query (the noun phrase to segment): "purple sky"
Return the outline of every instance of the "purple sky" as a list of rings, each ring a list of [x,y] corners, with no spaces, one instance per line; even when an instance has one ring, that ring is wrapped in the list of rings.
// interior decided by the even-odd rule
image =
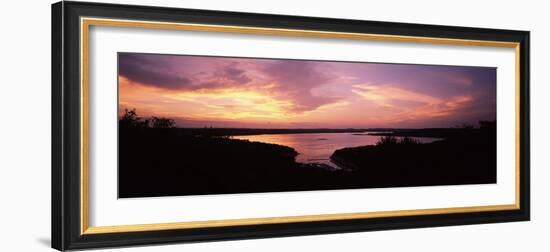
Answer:
[[[480,120],[496,120],[496,68],[481,67],[417,65],[270,59],[119,53],[119,96],[120,112],[127,108],[135,108],[141,116],[163,116],[175,119],[179,127],[202,127],[206,126],[223,127],[301,128],[428,127],[450,127],[465,123],[476,124]]]

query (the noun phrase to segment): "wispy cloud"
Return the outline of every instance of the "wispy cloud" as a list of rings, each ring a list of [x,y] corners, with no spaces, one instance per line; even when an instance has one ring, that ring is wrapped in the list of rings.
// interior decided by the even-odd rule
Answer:
[[[442,102],[441,99],[428,95],[417,92],[407,90],[389,85],[374,85],[368,83],[364,84],[357,84],[352,86],[352,92],[362,97],[367,100],[372,102],[378,105],[384,106],[393,107],[399,106],[401,102],[417,103],[419,105],[436,104]]]
[[[239,125],[246,123],[268,127],[296,127],[317,125],[321,127],[406,127],[451,126],[458,122],[471,123],[475,120],[484,119],[490,120],[496,118],[496,69],[488,68],[360,63],[327,62],[315,61],[189,56],[119,53],[119,67],[120,107],[136,108],[144,115],[158,115],[182,118],[179,122],[216,122],[222,125]]]

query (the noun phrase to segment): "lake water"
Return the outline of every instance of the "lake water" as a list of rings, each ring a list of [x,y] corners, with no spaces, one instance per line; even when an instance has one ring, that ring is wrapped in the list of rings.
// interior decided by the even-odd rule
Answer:
[[[355,147],[369,145],[374,145],[382,136],[367,135],[363,133],[302,133],[300,134],[270,134],[254,135],[234,136],[231,138],[259,142],[277,144],[292,147],[300,154],[296,158],[296,162],[307,163],[320,163],[328,165],[338,170],[338,166],[330,161],[330,157],[335,150],[350,147]],[[436,138],[419,138],[413,138],[423,143],[428,143],[439,139]]]

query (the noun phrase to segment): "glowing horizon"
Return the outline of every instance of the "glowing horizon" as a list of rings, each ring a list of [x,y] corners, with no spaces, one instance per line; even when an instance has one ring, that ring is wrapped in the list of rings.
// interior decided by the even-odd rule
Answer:
[[[139,115],[144,117],[155,116],[173,118],[180,127],[292,128],[409,128],[450,127],[462,124],[475,124],[482,120],[496,120],[496,69],[486,67],[421,65],[274,59],[123,53],[119,53],[119,114],[123,113],[124,109],[136,109]]]

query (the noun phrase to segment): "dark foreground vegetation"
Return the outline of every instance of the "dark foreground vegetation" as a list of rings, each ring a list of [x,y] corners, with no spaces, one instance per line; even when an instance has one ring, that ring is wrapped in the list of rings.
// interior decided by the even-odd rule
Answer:
[[[175,123],[171,119],[154,117],[149,119],[139,118],[134,111],[127,111],[119,122],[119,197],[137,197],[238,193],[341,189],[428,185],[483,183],[494,183],[496,178],[496,143],[493,129],[490,125],[479,129],[456,129],[452,135],[444,140],[428,144],[417,143],[413,138],[399,138],[389,133],[375,146],[368,146],[338,150],[331,156],[334,162],[347,169],[337,170],[328,169],[319,164],[305,164],[296,162],[295,158],[298,153],[291,147],[233,139],[220,133],[209,134],[213,129],[183,129],[175,128]],[[252,131],[240,130],[244,134]]]
[[[119,123],[119,197],[135,197],[212,194],[262,192],[312,190],[341,188],[341,184],[335,184],[334,180],[339,174],[315,165],[296,163],[295,158],[298,153],[290,147],[232,139],[228,137],[217,137],[191,134],[187,131],[175,128],[173,123],[152,124],[152,120],[169,122],[169,119],[163,118],[152,119],[148,121],[137,116],[134,111],[128,111]]]
[[[365,146],[353,148],[347,148],[336,150],[330,159],[341,166],[353,170],[356,178],[362,179],[367,187],[417,186],[466,184],[496,183],[496,124],[492,122],[481,122],[481,128],[423,129],[414,131],[390,133],[382,133],[383,137],[376,146]],[[421,137],[443,138],[443,140],[425,144],[421,144],[410,137]]]

